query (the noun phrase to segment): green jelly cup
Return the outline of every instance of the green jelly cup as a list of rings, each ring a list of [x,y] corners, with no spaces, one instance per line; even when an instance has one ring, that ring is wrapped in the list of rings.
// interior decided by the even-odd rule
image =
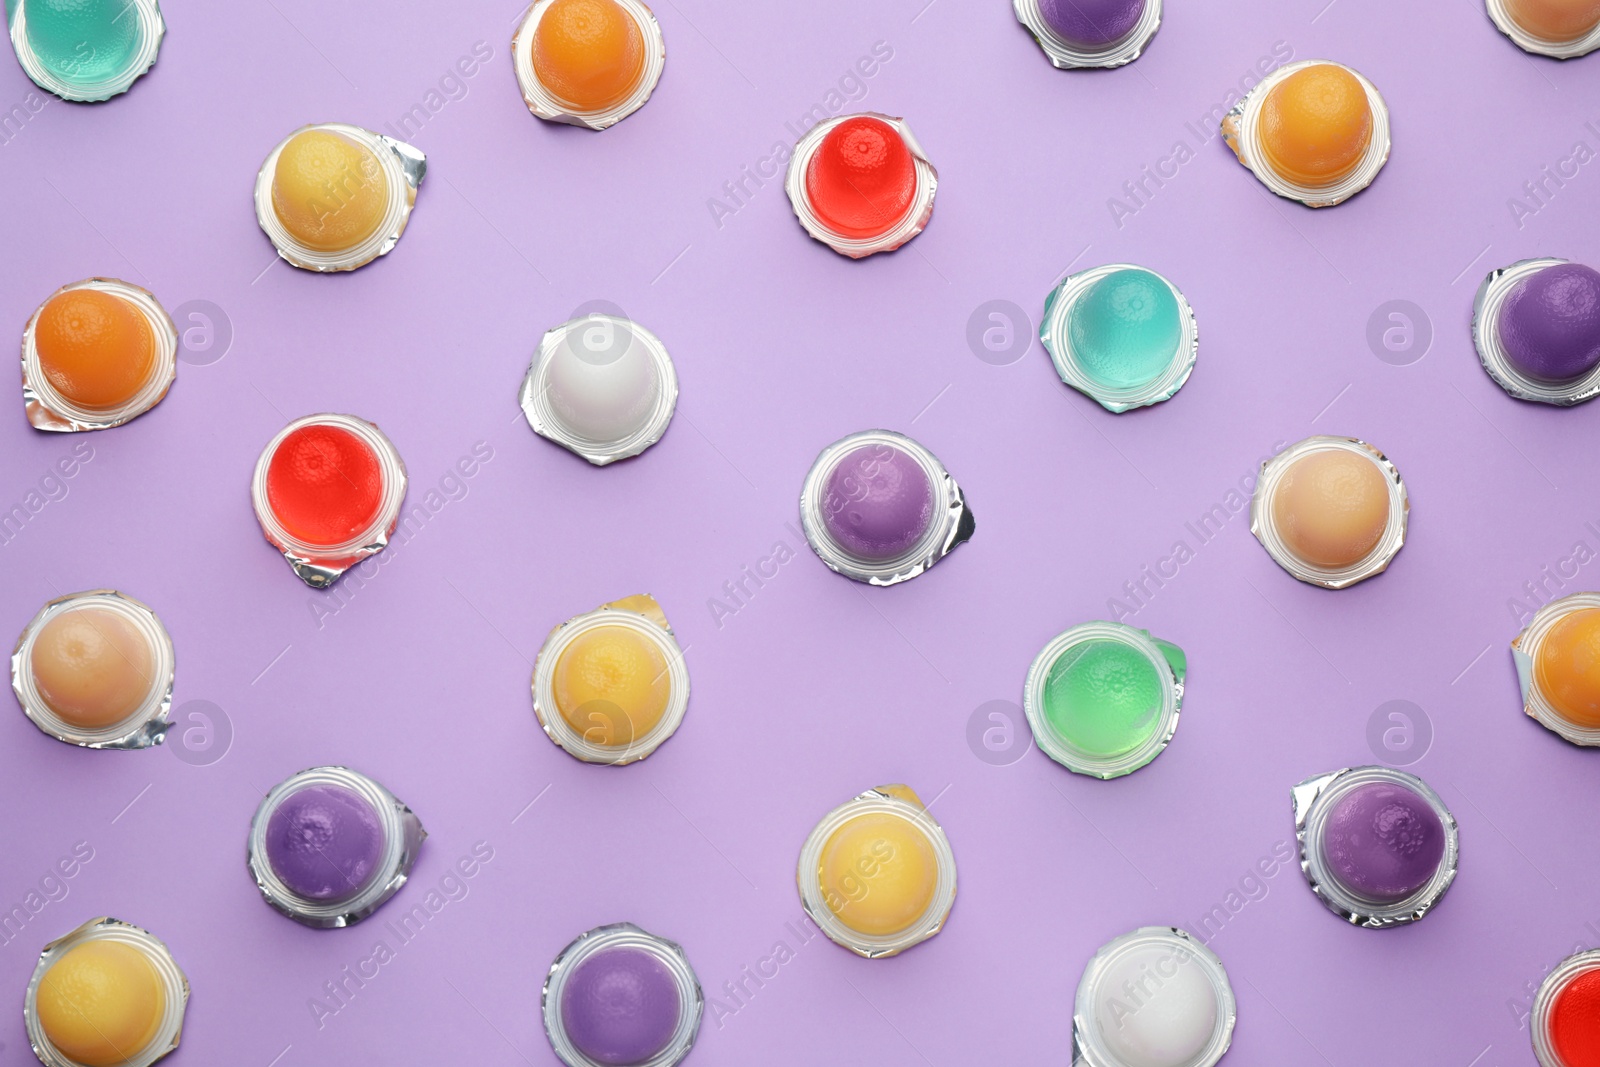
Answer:
[[[1105,779],[1126,775],[1150,763],[1164,749],[1176,731],[1183,696],[1187,657],[1180,648],[1123,623],[1094,621],[1071,628],[1050,641],[1032,662],[1025,685],[1024,710],[1038,748],[1072,772]]]
[[[92,0],[80,3],[37,3],[30,16],[28,0],[14,0],[7,4],[10,19],[8,30],[16,56],[25,74],[39,87],[71,102],[101,102],[126,91],[156,63],[166,26],[157,0]]]
[[[1047,296],[1039,334],[1041,341],[1063,383],[1115,413],[1160,403],[1173,397],[1188,380],[1198,357],[1198,332],[1195,314],[1180,290],[1159,273],[1133,264],[1109,264],[1066,276]],[[1143,308],[1128,306],[1124,288],[1137,297],[1149,296],[1152,303]]]

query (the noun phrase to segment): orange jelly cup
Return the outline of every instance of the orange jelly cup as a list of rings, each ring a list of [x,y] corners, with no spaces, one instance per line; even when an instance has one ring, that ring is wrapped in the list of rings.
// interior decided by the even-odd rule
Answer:
[[[156,367],[156,337],[148,319],[132,301],[115,294],[92,288],[76,288],[55,294],[40,308],[34,327],[34,339],[43,376],[60,395],[74,405],[90,410],[103,411],[122,407],[135,398],[152,377]]]
[[[1506,13],[1515,24],[1529,35],[1543,40],[1564,43],[1574,41],[1586,36],[1600,26],[1600,0],[1504,0]]]
[[[532,48],[533,70],[539,82],[551,95],[578,112],[599,112],[619,104],[637,88],[645,70],[646,40],[638,22],[618,0],[551,0],[534,30]]]
[[[1355,171],[1366,155],[1374,133],[1374,115],[1364,84],[1354,73],[1336,63],[1316,63],[1290,74],[1269,90],[1261,109],[1259,139],[1266,161],[1279,176],[1299,186],[1322,189],[1336,184]]]

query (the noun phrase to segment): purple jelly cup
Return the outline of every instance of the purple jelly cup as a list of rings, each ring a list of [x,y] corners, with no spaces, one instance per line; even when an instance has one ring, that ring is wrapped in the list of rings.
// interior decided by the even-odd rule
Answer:
[[[1581,264],[1549,258],[1523,261],[1492,272],[1480,286],[1474,306],[1473,335],[1479,358],[1489,375],[1508,393],[1516,398],[1564,406],[1585,402],[1600,393],[1600,271]]]
[[[1059,69],[1121,66],[1137,58],[1159,28],[1162,11],[1162,0],[1012,0],[1016,17],[1029,30],[1052,63]]]
[[[379,783],[350,769],[329,766],[300,772],[273,789],[262,801],[252,823],[247,858],[249,869],[265,899],[277,910],[309,926],[328,929],[350,925],[370,915],[404,885],[426,833],[415,815]]]
[[[807,542],[828,567],[853,579],[877,585],[890,585],[913,578],[947,555],[958,544],[969,539],[976,525],[959,487],[933,454],[909,437],[888,431],[874,430],[850,435],[823,450],[809,472],[801,493],[801,517]]]
[[[560,953],[552,965],[542,995],[543,1020],[553,1051],[569,1067],[668,1067],[683,1060],[696,1040],[705,1002],[698,980],[681,947],[627,922],[599,927],[579,936]]]
[[[1419,920],[1435,905],[1455,879],[1459,850],[1457,823],[1438,795],[1418,777],[1390,767],[1366,766],[1311,778],[1294,789],[1293,798],[1303,871],[1314,893],[1334,912],[1358,927],[1385,928]]]

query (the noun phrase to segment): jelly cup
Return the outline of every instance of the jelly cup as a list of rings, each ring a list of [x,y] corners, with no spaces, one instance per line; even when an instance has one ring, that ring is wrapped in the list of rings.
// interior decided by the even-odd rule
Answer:
[[[178,1048],[190,985],[163,942],[145,930],[114,918],[102,917],[90,921],[45,946],[27,988],[24,1015],[30,1045],[45,1067],[85,1067],[88,1060],[100,1067],[148,1067]],[[68,984],[82,989],[86,982],[97,989],[92,1005],[51,987],[51,976],[58,964],[72,971]],[[129,1033],[137,1034],[138,1049],[125,1048]],[[145,988],[128,988],[130,982]]]
[[[1584,592],[1560,598],[1543,605],[1511,644],[1525,712],[1546,728],[1574,744],[1589,747],[1600,746],[1600,593]]]
[[[1012,0],[1015,16],[1035,39],[1052,64],[1059,69],[1118,67],[1137,60],[1161,26],[1163,0]]]
[[[1380,451],[1356,438],[1321,435],[1305,439],[1264,462],[1251,503],[1251,531],[1277,564],[1298,580],[1331,589],[1342,589],[1385,571],[1404,543],[1409,515],[1408,494],[1397,469]]]
[[[1137,929],[1102,946],[1086,966],[1077,988],[1073,1015],[1074,1053],[1071,1063],[1085,1067],[1213,1067],[1228,1050],[1237,1017],[1236,1001],[1220,958],[1182,929],[1152,926]]]
[[[662,437],[674,413],[679,391],[675,367],[661,340],[643,326],[619,316],[598,313],[576,318],[546,332],[525,377],[518,400],[532,430],[599,467],[640,454]]]
[[[23,72],[38,86],[66,100],[76,102],[99,102],[124,92],[155,64],[166,28],[157,0],[18,0],[6,6],[11,10],[10,37]]]
[[[675,733],[684,718],[689,696],[689,677],[685,660],[662,609],[652,596],[640,594],[604,605],[553,628],[536,658],[532,680],[533,708],[543,730],[556,745],[581,761],[619,766],[645,759]]]
[[[1391,150],[1390,122],[1387,106],[1375,86],[1356,71],[1324,60],[1310,60],[1282,66],[1262,80],[1223,118],[1221,128],[1225,141],[1239,159],[1272,193],[1314,208],[1336,206],[1370,185],[1386,163]],[[1355,80],[1364,94],[1371,127],[1364,147],[1345,174],[1323,182],[1302,181],[1299,176],[1283,172],[1273,160],[1264,137],[1263,115],[1275,90],[1300,73],[1327,65],[1336,68]]]
[[[814,125],[797,143],[788,164],[785,187],[796,216],[809,235],[840,254],[856,259],[899,248],[924,230],[933,210],[938,175],[903,119],[872,112],[833,117]],[[854,138],[860,153],[872,159],[871,166],[861,165],[859,172],[843,170],[839,159],[847,159],[841,138]],[[842,208],[863,208],[861,220],[844,220]],[[874,196],[866,198],[860,190],[866,183],[874,184]],[[832,158],[823,155],[825,147],[838,150],[840,156]],[[812,178],[822,181],[815,196]],[[879,144],[867,143],[864,139],[878,138]]]
[[[1045,754],[1072,772],[1105,779],[1126,775],[1152,762],[1165,748],[1176,732],[1184,693],[1187,659],[1180,648],[1125,624],[1099,621],[1078,625],[1053,638],[1033,661],[1026,678],[1023,706],[1035,742]]]
[[[1600,7],[1591,0],[1487,0],[1486,5],[1489,16],[1497,28],[1521,49],[1530,53],[1563,60],[1586,55],[1600,47]]]
[[[266,902],[284,915],[312,928],[342,928],[367,918],[400,890],[410,875],[426,832],[414,812],[371,777],[340,766],[322,766],[299,772],[270,790],[258,807],[251,824],[247,852],[247,868]]]
[[[1545,977],[1534,999],[1529,1024],[1533,1048],[1540,1067],[1587,1067],[1600,1057],[1600,1034],[1595,1025],[1595,1005],[1600,1002],[1600,950],[1588,950],[1569,956]]]
[[[1067,276],[1047,297],[1039,336],[1063,382],[1115,413],[1162,402],[1177,394],[1192,373],[1198,354],[1198,333],[1194,313],[1181,292],[1160,274],[1129,264],[1110,264]]]
[[[1478,358],[1491,378],[1512,397],[1559,406],[1573,406],[1600,396],[1600,276],[1590,269],[1555,257],[1521,261],[1491,272],[1480,286],[1474,304],[1472,331]]]
[[[1438,903],[1455,879],[1459,854],[1457,822],[1437,794],[1415,775],[1389,767],[1367,766],[1344,769],[1305,780],[1291,790],[1302,872],[1314,894],[1333,912],[1356,926],[1376,930],[1418,921]]]
[[[282,553],[300,579],[313,588],[327,588],[353,565],[385,549],[396,527],[407,488],[406,468],[394,446],[376,425],[347,414],[318,414],[293,421],[271,440],[258,458],[251,486],[252,505],[267,541]],[[344,447],[337,461],[356,459],[376,477],[376,487],[345,477],[333,484],[331,477],[341,473],[336,462],[324,462],[319,469],[339,491],[321,491],[299,464],[284,468],[285,489],[297,489],[294,518],[277,512],[272,501],[274,461],[281,446],[300,430],[322,431]],[[360,524],[354,533],[332,532],[336,518],[351,517]],[[322,526],[325,518],[330,533],[310,533],[310,525]]]
[[[891,957],[936,935],[945,924],[957,893],[955,859],[943,831],[913,790],[903,785],[885,785],[866,792],[830,812],[814,828],[801,849],[796,875],[803,908],[832,941],[865,958]]]
[[[889,586],[917,577],[971,537],[976,523],[959,486],[931,451],[907,436],[886,430],[871,430],[849,435],[824,449],[809,471],[802,488],[800,505],[802,525],[807,542],[827,567],[844,576],[873,585]]]
[[[638,0],[586,0],[605,9],[600,13],[630,20],[633,30],[628,34],[642,49],[639,70],[630,87],[615,99],[574,102],[564,98],[541,78],[536,50],[540,39],[540,26],[546,16],[573,0],[534,0],[519,23],[511,44],[514,70],[525,101],[531,112],[540,119],[584,127],[596,131],[606,129],[632,114],[649,100],[664,70],[665,48],[662,31],[650,8]]]
[[[25,328],[22,341],[22,375],[25,412],[30,423],[40,431],[73,432],[104,429],[119,426],[150,410],[164,398],[176,378],[178,335],[173,320],[152,293],[128,282],[107,278],[90,278],[60,288],[36,310]],[[123,300],[147,323],[154,349],[149,373],[141,384],[122,391],[114,403],[103,406],[88,406],[64,394],[50,379],[46,360],[41,354],[39,333],[43,317],[56,299],[82,290]]]
[[[169,727],[175,660],[171,638],[155,613],[143,603],[113,590],[101,589],[63,596],[46,603],[18,639],[11,660],[13,690],[25,713],[41,731],[64,742],[94,749],[139,749],[161,744]],[[36,672],[35,652],[48,653],[40,644],[54,639],[68,643],[53,658],[52,673],[67,671],[77,677],[41,679]],[[88,648],[81,637],[55,628],[76,618],[91,626]],[[72,708],[49,697],[51,685],[72,694]],[[135,642],[136,649],[118,648],[119,642]]]
[[[339,123],[305,125],[288,136],[270,152],[257,176],[254,198],[258,223],[286,262],[303,269],[323,273],[354,270],[388,253],[396,246],[406,227],[427,169],[426,157],[413,146],[357,126]],[[317,247],[300,237],[280,215],[274,201],[274,187],[278,174],[278,164],[287,146],[299,136],[310,132],[333,135],[362,158],[375,162],[377,175],[356,175],[337,188],[326,184],[331,199],[340,198],[340,189],[350,189],[350,203],[369,180],[382,183],[384,197],[380,215],[376,216],[369,232],[340,247]]]
[[[569,1067],[612,1067],[621,1063],[638,1067],[669,1067],[684,1060],[695,1042],[703,1016],[705,995],[682,947],[628,922],[600,926],[581,935],[561,951],[551,966],[540,997],[544,1028],[556,1056]]]

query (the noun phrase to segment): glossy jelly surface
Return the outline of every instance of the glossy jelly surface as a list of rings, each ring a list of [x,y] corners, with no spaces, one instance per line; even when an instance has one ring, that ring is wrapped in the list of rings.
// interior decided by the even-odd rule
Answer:
[[[1158,729],[1163,702],[1162,685],[1171,685],[1142,651],[1116,639],[1092,639],[1067,647],[1050,666],[1044,681],[1041,703],[1045,719],[1060,739],[1086,755],[1106,759],[1122,756],[1146,743]]]
[[[1373,134],[1374,120],[1368,95],[1360,80],[1350,71],[1334,63],[1318,63],[1290,74],[1270,90],[1260,112],[1260,139],[1270,165],[1278,175],[1298,185],[1315,188],[1331,186],[1352,173],[1364,157]]]
[[[600,625],[579,634],[560,652],[551,679],[554,701],[561,717],[591,744],[608,747],[625,747],[655,729],[667,711],[672,695],[668,661],[661,645],[629,625]]]
[[[1294,461],[1278,481],[1271,503],[1274,524],[1285,546],[1303,562],[1319,567],[1338,568],[1354,565],[1366,557],[1380,541],[1389,519],[1391,502],[1387,479],[1376,463],[1364,456],[1343,449],[1312,452]]]
[[[112,78],[127,70],[134,61],[141,42],[140,20],[131,0],[21,0],[25,5],[26,38],[29,46],[44,66],[63,79],[80,83],[91,83]]]
[[[85,287],[55,294],[42,306],[35,323],[34,340],[42,372],[53,388],[72,403],[94,411],[118,408],[133,399],[150,380],[156,364],[156,338],[147,316],[134,304],[121,296]]]
[[[267,464],[267,501],[276,520],[294,537],[310,545],[331,546],[344,544],[371,527],[381,507],[384,490],[382,469],[374,449],[354,433],[338,426],[308,425],[292,431],[279,444]]]
[[[1181,342],[1183,326],[1179,304],[1168,283],[1148,270],[1133,268],[1117,270],[1096,280],[1072,304],[1068,329],[1073,358],[1088,376],[1103,385],[1116,388],[1139,387],[1156,379],[1170,366]]]
[[[80,729],[95,730],[113,726],[129,718],[144,704],[154,684],[157,654],[148,635],[120,612],[90,604],[64,610],[47,621],[35,637],[29,658],[35,687],[50,709],[61,719]]]
[[[1582,608],[1563,615],[1543,637],[1535,654],[1535,678],[1538,689],[1561,716],[1577,726],[1591,729],[1600,728],[1600,608]]]
[[[876,812],[853,816],[832,833],[824,844],[819,857],[819,879],[827,908],[847,927],[867,936],[890,936],[905,931],[926,916],[936,894],[939,870],[936,850],[923,829],[909,819],[892,813]]]
[[[540,83],[555,97],[580,112],[600,111],[623,101],[638,85],[645,66],[645,38],[638,23],[617,0],[552,0],[535,27],[532,49],[533,69]]]
[[[104,939],[83,941],[66,952],[47,970],[40,983],[36,1000],[40,1027],[59,1051],[83,1067],[119,1067],[135,1058],[151,1044],[161,1024],[167,998],[161,978],[144,952],[131,944]]]
[[[828,228],[845,237],[861,239],[883,235],[907,216],[915,199],[917,180],[914,157],[896,128],[872,116],[853,116],[835,125],[823,138],[809,162],[805,177],[806,194],[813,210]]]
[[[373,151],[345,134],[325,129],[308,129],[294,135],[282,148],[275,167],[271,191],[272,204],[280,222],[298,244],[322,252],[340,252],[359,246],[377,232],[389,210],[390,190],[381,163]]]

